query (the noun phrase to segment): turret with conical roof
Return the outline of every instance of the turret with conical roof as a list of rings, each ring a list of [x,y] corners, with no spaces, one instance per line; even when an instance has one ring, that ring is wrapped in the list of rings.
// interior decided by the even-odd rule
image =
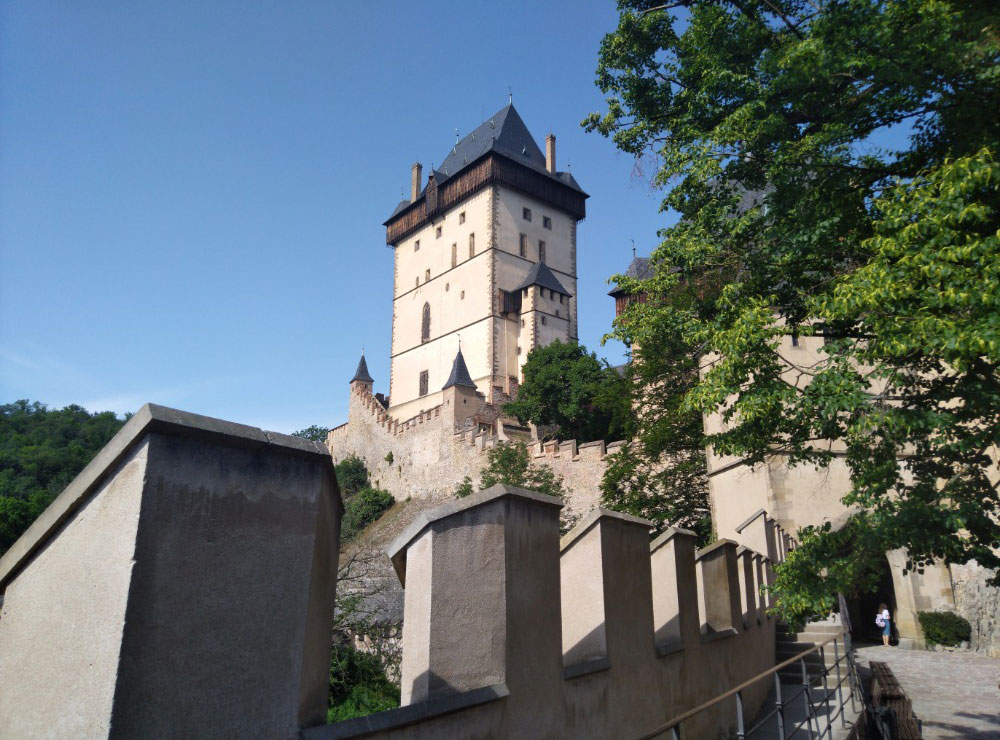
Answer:
[[[459,348],[452,366],[451,372],[442,390],[455,386],[461,386],[476,389],[476,385],[473,381],[470,375],[460,348]]]
[[[360,386],[366,386],[368,391],[371,391],[374,381],[369,372],[363,351],[355,373],[350,382],[351,389],[355,389],[357,383]]]

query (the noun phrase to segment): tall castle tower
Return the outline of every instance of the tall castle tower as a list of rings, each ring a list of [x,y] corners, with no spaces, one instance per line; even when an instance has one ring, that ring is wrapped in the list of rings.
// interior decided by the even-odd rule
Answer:
[[[453,369],[459,347],[474,386],[490,403],[516,391],[528,351],[553,340],[577,340],[577,222],[584,218],[586,195],[569,173],[556,171],[555,136],[547,136],[544,156],[513,106],[509,104],[452,147],[438,169],[432,168],[424,185],[420,163],[412,165],[411,199],[402,201],[385,223],[387,243],[395,249],[389,414],[402,421],[441,403],[442,391]]]

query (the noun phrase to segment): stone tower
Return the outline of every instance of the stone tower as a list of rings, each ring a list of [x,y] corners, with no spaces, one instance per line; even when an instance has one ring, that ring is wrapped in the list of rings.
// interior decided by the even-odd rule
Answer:
[[[401,202],[386,221],[387,243],[394,248],[394,286],[389,412],[397,420],[405,420],[440,403],[460,343],[470,380],[489,403],[516,390],[528,351],[557,339],[575,341],[578,335],[576,293],[576,226],[585,215],[586,195],[569,173],[556,170],[555,137],[549,134],[544,155],[513,106],[509,104],[453,146],[438,168],[432,168],[425,184],[420,163],[412,166],[410,199]]]

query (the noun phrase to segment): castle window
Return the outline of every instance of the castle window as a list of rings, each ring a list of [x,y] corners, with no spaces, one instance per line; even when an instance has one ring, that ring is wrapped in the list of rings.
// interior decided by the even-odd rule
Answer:
[[[465,291],[463,289],[460,294],[460,299],[463,300],[464,300],[465,295]]]
[[[527,236],[524,234],[520,234],[520,240],[519,253],[521,257],[526,257],[527,249]]]
[[[429,303],[425,303],[422,310],[421,333],[421,342],[427,342],[430,338],[430,330],[431,316]]]
[[[791,343],[793,347],[799,347],[799,337],[797,331],[794,331],[791,336]]]
[[[543,216],[543,228],[551,230],[552,228],[552,223],[551,218],[547,216]]]
[[[541,318],[541,321],[542,325],[546,325],[547,323],[546,315],[545,317],[544,314]]]
[[[419,276],[416,276],[415,281],[415,286],[418,287],[419,287]]]
[[[518,346],[516,351],[517,355],[521,355],[522,351],[522,347]]]
[[[428,370],[420,371],[419,378],[419,383],[418,396],[424,396],[428,394],[429,379]]]
[[[466,219],[466,215],[464,211],[459,214],[459,224],[464,224]]]
[[[556,309],[555,314],[555,315],[558,319],[560,316],[560,310],[558,309]]]
[[[438,225],[435,232],[435,237],[439,239],[442,235],[442,227]]]
[[[446,292],[448,292],[450,287],[450,283],[446,283],[445,288]]]
[[[530,209],[525,206],[522,210],[523,219],[529,222],[532,220],[532,213]]]
[[[451,267],[454,268],[457,264],[457,243],[453,243],[451,247]]]
[[[545,249],[546,245],[544,241],[539,240],[539,261],[544,263],[545,259]]]
[[[523,318],[520,320],[520,324],[523,329],[525,326],[525,321]]]
[[[425,272],[425,282],[429,281],[431,276],[430,273],[430,269],[427,269]]]
[[[528,297],[528,288],[524,288],[523,291],[523,297]]]
[[[415,240],[414,245],[414,251],[419,251],[420,247],[420,242],[419,240]]]
[[[470,232],[469,237],[469,257],[471,258],[475,256],[475,234]]]
[[[561,294],[560,294],[559,298],[560,300],[560,304],[566,303],[565,302],[565,298],[567,297]]]

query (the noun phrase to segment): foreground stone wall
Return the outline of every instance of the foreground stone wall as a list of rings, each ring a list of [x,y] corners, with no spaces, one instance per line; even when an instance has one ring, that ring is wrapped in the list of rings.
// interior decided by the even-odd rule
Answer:
[[[456,488],[466,476],[477,484],[486,461],[486,450],[502,441],[493,433],[471,429],[455,433],[453,414],[446,407],[438,406],[426,410],[409,420],[393,419],[371,394],[369,387],[357,384],[350,393],[348,422],[330,431],[327,444],[335,463],[353,454],[364,460],[375,485],[389,491],[398,501],[410,497],[446,501],[452,499]],[[534,464],[550,466],[556,474],[564,479],[567,496],[564,502],[564,519],[576,520],[599,505],[600,497],[599,485],[605,469],[605,457],[622,443],[606,444],[602,441],[577,445],[575,441],[551,442],[528,445]]]
[[[950,565],[954,594],[955,612],[969,621],[972,628],[970,643],[971,647],[992,657],[1000,657],[1000,589],[987,585],[987,581],[995,575],[995,571],[981,566],[975,560],[963,565]]]
[[[774,665],[774,620],[766,615],[760,589],[771,570],[768,557],[728,540],[697,552],[693,533],[674,529],[649,543],[650,522],[601,509],[592,512],[560,540],[558,503],[548,496],[498,485],[459,502],[451,502],[418,517],[390,548],[394,567],[405,588],[401,708],[302,732],[304,740],[371,738],[585,738],[638,737]],[[735,704],[726,701],[684,723],[684,737],[710,738],[726,736],[735,725]],[[785,551],[780,530],[765,516],[747,529],[748,536],[761,536],[772,553]],[[746,712],[752,716],[772,685],[769,678],[744,690]]]
[[[327,451],[316,443],[148,404],[140,410],[0,560],[0,682],[0,737],[230,738],[235,737],[295,738],[300,728],[325,721],[333,604],[342,506]]]

